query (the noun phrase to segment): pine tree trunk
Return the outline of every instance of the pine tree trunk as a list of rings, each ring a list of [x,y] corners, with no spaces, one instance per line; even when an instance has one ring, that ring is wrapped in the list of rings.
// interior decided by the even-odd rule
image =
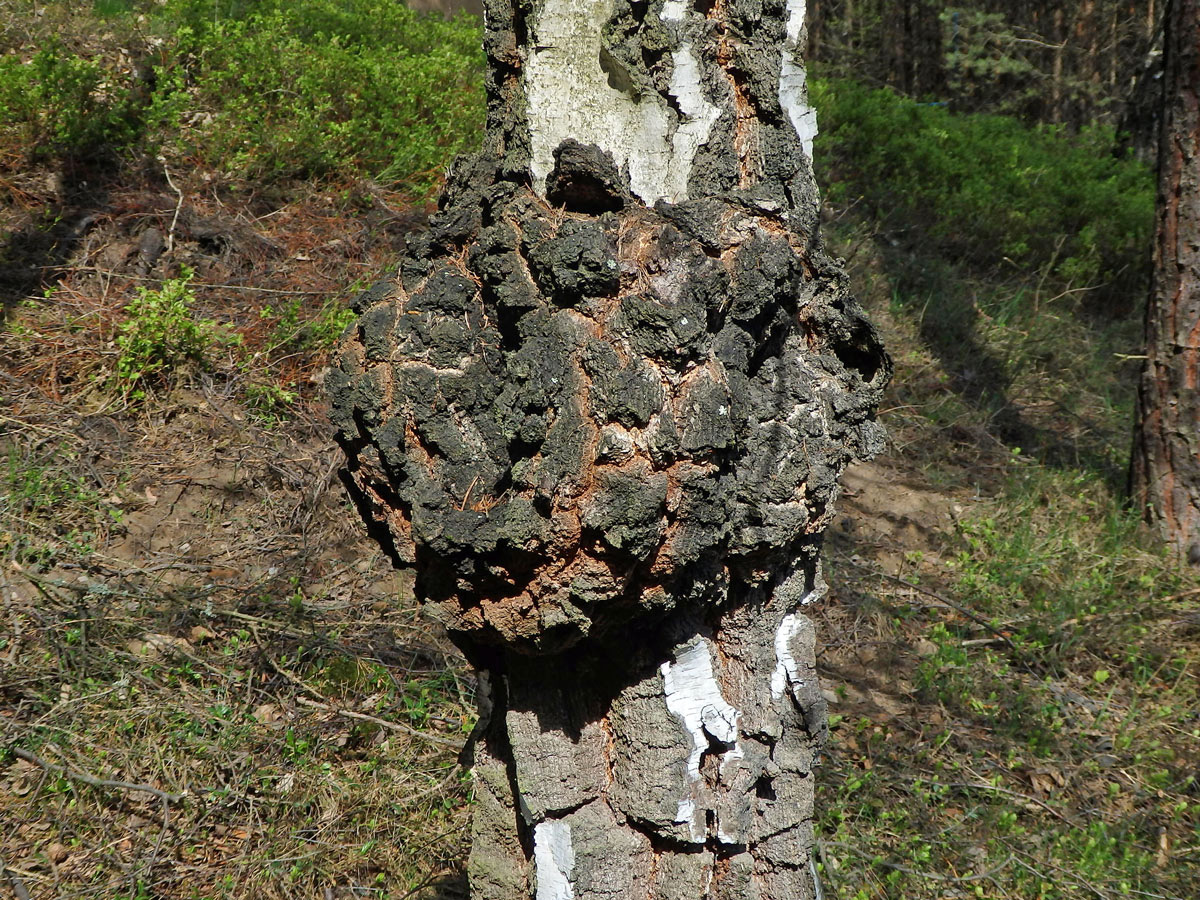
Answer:
[[[428,234],[414,241],[397,275],[358,298],[359,319],[329,380],[349,488],[370,528],[399,564],[415,566],[415,588],[480,672],[481,720],[473,747],[477,795],[468,869],[473,900],[644,898],[812,899],[816,894],[813,859],[813,768],[825,727],[812,627],[802,610],[822,594],[818,555],[844,465],[879,449],[882,433],[871,417],[891,365],[817,237],[818,201],[810,161],[816,124],[805,93],[803,3],[663,0],[486,0],[489,122],[483,155],[456,167]]]
[[[1050,121],[1057,123],[1062,121],[1064,117],[1063,100],[1063,59],[1067,41],[1064,26],[1064,11],[1060,8],[1055,10],[1054,18],[1055,38],[1056,45],[1053,51],[1051,85]]]
[[[1164,110],[1159,150],[1158,216],[1153,284],[1146,317],[1147,358],[1140,381],[1131,472],[1131,492],[1135,503],[1175,548],[1194,562],[1200,562],[1200,0],[1172,0],[1168,3],[1165,36]]]
[[[925,0],[918,0],[915,4],[915,32],[913,50],[915,74],[913,84],[914,96],[919,98],[928,96],[939,97],[944,95],[945,85],[943,37],[938,6]]]

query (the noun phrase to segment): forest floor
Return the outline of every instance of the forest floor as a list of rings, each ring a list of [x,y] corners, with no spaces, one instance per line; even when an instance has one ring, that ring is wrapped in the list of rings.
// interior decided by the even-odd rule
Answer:
[[[341,488],[320,383],[350,295],[382,273],[426,214],[369,184],[237,193],[202,173],[149,168],[115,181],[100,173],[36,171],[5,179],[0,197],[0,287],[5,305],[0,351],[0,896],[44,898],[315,898],[460,896],[470,787],[456,754],[473,722],[472,677],[365,533]],[[1048,332],[982,302],[967,306],[967,331],[937,334],[929,326],[941,295],[906,292],[891,243],[840,221],[830,231],[898,365],[882,417],[892,436],[887,454],[849,470],[826,558],[830,593],[819,613],[822,673],[834,720],[818,800],[827,898],[1188,898],[1200,896],[1200,697],[1200,579],[1159,555],[1115,495],[1129,380],[1107,349],[1095,351],[1112,379],[1082,384],[1057,355],[1091,341],[1092,327],[1058,311]],[[184,291],[191,321],[204,320],[197,357],[168,371],[151,356],[129,357],[133,337],[154,343],[154,305],[130,306],[187,266],[196,273]]]

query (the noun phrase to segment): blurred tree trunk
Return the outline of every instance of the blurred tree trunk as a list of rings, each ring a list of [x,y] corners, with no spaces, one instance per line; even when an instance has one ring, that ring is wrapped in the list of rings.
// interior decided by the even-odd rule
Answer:
[[[1058,44],[1053,52],[1053,58],[1051,84],[1050,121],[1056,123],[1061,122],[1063,117],[1063,92],[1062,88],[1063,76],[1063,59],[1066,43],[1063,37],[1063,24],[1064,18],[1063,9],[1055,9],[1054,18],[1054,33],[1053,40]]]
[[[1117,152],[1131,152],[1139,159],[1151,165],[1157,159],[1161,133],[1163,112],[1165,104],[1163,90],[1164,75],[1162,50],[1163,22],[1156,21],[1139,48],[1140,60],[1130,70],[1129,83],[1123,87],[1128,91],[1117,124],[1118,139]]]
[[[809,52],[827,76],[837,75],[870,84],[888,84],[914,98],[948,100],[957,110],[1013,114],[1045,122],[1060,122],[1076,127],[1098,120],[1113,122],[1121,118],[1155,36],[1155,0],[1132,3],[1125,0],[1078,0],[1060,5],[1006,0],[975,0],[952,5],[924,0],[887,3],[882,0],[821,0],[815,19],[810,19]]]
[[[1159,149],[1158,214],[1153,281],[1146,317],[1146,359],[1139,387],[1130,481],[1133,501],[1171,544],[1193,562],[1200,562],[1200,0],[1170,0],[1166,11],[1164,108]]]
[[[824,44],[824,28],[826,20],[826,9],[830,0],[809,0],[807,14],[807,38],[804,57],[808,60],[815,60],[820,47]]]
[[[920,98],[937,95],[944,89],[942,30],[938,9],[940,5],[924,0],[912,0],[905,4],[904,17],[906,55],[908,66],[905,83],[906,89],[911,95]]]

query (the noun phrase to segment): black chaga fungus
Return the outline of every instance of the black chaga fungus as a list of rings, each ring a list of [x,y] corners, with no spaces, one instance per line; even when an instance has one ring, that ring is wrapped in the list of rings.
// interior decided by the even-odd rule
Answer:
[[[723,604],[731,585],[756,583],[816,552],[816,538],[828,522],[837,475],[852,457],[874,454],[883,436],[871,415],[890,370],[874,332],[849,294],[844,274],[808,238],[733,196],[708,198],[694,226],[686,209],[631,202],[610,159],[595,148],[565,145],[559,158],[573,160],[570,173],[548,181],[589,200],[557,207],[522,185],[510,185],[495,203],[492,180],[481,178],[456,201],[477,206],[477,231],[458,236],[470,249],[429,242],[401,265],[410,276],[359,297],[362,314],[328,378],[339,439],[349,458],[348,482],[377,527],[388,533],[398,561],[415,564],[417,595],[442,607],[444,621],[464,646],[509,646],[550,653],[644,615],[659,615],[680,604]]]
[[[817,554],[846,464],[879,451],[884,433],[872,417],[891,368],[878,340],[816,236],[819,205],[809,155],[815,125],[804,93],[802,1],[742,0],[700,5],[677,0],[486,0],[488,122],[483,153],[456,164],[427,232],[412,238],[395,277],[365,293],[327,381],[349,488],[373,535],[399,564],[414,567],[416,597],[432,607],[479,672],[480,719],[470,750],[476,797],[468,872],[473,900],[580,899],[819,898],[814,855],[814,764],[825,730],[825,704],[816,675],[815,629],[803,610],[823,593]]]

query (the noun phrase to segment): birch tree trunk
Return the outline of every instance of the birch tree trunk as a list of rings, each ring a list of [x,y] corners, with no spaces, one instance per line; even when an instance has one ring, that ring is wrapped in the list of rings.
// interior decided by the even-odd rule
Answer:
[[[813,899],[813,769],[826,725],[807,607],[823,594],[817,556],[845,464],[878,449],[883,435],[871,416],[890,371],[888,359],[817,238],[818,202],[810,160],[816,124],[805,94],[803,2],[724,0],[696,4],[675,0],[486,0],[489,122],[482,155],[456,166],[428,233],[414,242],[398,273],[358,298],[359,318],[329,379],[348,487],[373,532],[399,564],[414,566],[416,589],[480,672],[481,720],[474,739],[476,793],[469,875],[474,900],[637,898]]]
[[[1192,562],[1200,562],[1200,2],[1196,0],[1170,0],[1166,10],[1163,106],[1159,151],[1158,216],[1153,282],[1146,317],[1147,356],[1139,388],[1131,473],[1131,492],[1135,503],[1161,531],[1165,539]]]

